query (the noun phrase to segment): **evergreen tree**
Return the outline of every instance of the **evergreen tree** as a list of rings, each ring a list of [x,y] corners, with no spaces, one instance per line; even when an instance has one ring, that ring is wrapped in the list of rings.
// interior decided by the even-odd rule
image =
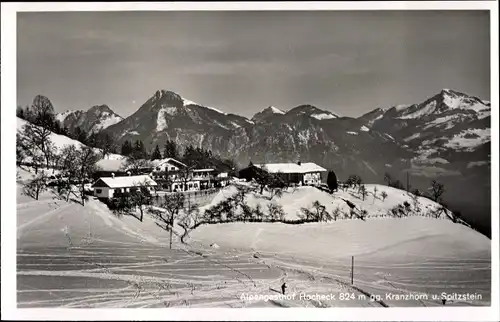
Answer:
[[[178,159],[179,157],[178,148],[176,143],[174,142],[176,141],[167,140],[167,141],[165,145],[163,158],[169,158]]]
[[[123,144],[121,148],[121,154],[124,156],[129,156],[132,152],[132,148],[131,144],[127,139]]]
[[[329,171],[328,174],[327,180],[327,184],[329,188],[332,192],[338,190],[338,184],[336,174],[333,172],[335,171]]]
[[[133,153],[134,158],[139,159],[145,159],[147,158],[147,154],[143,143],[141,140],[136,140],[136,141],[132,150],[132,155]]]
[[[151,160],[155,160],[160,159],[162,158],[160,150],[158,145],[157,144],[151,156]]]

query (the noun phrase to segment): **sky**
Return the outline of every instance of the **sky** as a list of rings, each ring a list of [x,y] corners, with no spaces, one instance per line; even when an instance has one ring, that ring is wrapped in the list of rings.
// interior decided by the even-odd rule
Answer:
[[[67,110],[86,110],[95,105],[105,104],[124,117],[131,115],[159,89],[171,90],[197,103],[248,117],[271,105],[286,111],[301,104],[310,104],[343,116],[359,116],[378,107],[385,108],[400,104],[420,103],[445,87],[490,100],[490,32],[488,11],[203,11],[192,12],[24,12],[17,15],[17,105],[30,105],[36,94],[46,95],[52,102],[57,113]]]

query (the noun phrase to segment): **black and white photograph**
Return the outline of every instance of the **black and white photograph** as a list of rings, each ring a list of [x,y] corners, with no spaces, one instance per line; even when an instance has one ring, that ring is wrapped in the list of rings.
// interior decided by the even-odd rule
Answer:
[[[388,312],[394,308],[433,312],[427,318],[498,320],[498,81],[498,12],[496,2],[466,1],[441,7],[394,6],[379,1],[380,10],[360,8],[349,2],[346,8],[297,7],[247,8],[185,4],[160,3],[157,10],[145,4],[90,8],[91,2],[77,8],[25,4],[20,8],[2,3],[2,54],[2,300],[8,297],[14,313],[39,309],[73,309],[70,319],[85,318],[86,309],[156,309],[167,319],[172,309],[197,310],[192,319],[209,318],[199,309],[218,308],[221,319],[244,318],[245,309],[274,309],[268,319],[293,309],[311,309],[294,318],[335,317],[329,309],[350,308],[360,312]],[[477,313],[452,313],[467,307]],[[30,318],[51,317],[49,310]],[[414,318],[404,310],[398,320]],[[375,318],[369,313],[356,320]],[[13,255],[4,261],[4,250]],[[113,312],[100,318],[116,318]],[[135,311],[120,316],[132,318]]]

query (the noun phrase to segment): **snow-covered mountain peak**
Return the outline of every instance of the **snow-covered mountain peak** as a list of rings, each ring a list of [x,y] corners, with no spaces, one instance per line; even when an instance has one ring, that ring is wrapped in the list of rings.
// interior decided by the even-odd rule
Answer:
[[[56,120],[62,123],[63,123],[66,117],[71,114],[77,112],[69,109],[61,113],[57,113],[55,116]]]
[[[157,90],[154,95],[154,98],[158,100],[163,99],[171,99],[175,100],[182,101],[182,97],[178,94],[172,91],[161,89],[162,90]]]
[[[307,104],[305,105],[301,105],[294,108],[287,112],[286,115],[306,115],[315,119],[320,120],[333,119],[338,118],[338,115],[332,113],[328,111],[322,110],[312,105]]]
[[[104,105],[97,105],[93,106],[87,111],[78,110],[74,111],[68,110],[62,113],[56,114],[56,119],[65,127],[72,130],[78,127],[88,132],[97,132],[102,130],[123,120],[123,117],[117,114],[107,105],[103,104]]]
[[[276,114],[285,114],[285,112],[273,106],[269,106],[268,109],[272,110],[270,111]]]

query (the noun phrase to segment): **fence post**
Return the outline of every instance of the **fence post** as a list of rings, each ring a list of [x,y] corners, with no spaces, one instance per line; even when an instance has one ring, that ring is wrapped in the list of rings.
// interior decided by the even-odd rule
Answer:
[[[353,280],[354,264],[354,256],[352,256],[351,267],[351,285],[353,285]]]

